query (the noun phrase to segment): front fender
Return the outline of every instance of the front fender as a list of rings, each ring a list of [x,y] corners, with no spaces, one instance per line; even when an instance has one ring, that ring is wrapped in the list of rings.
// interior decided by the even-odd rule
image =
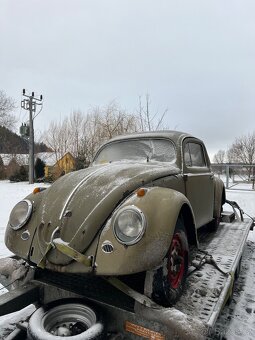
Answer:
[[[147,226],[144,235],[140,241],[134,245],[128,246],[120,244],[114,236],[112,222],[112,218],[108,220],[100,236],[96,258],[96,275],[126,275],[152,269],[159,265],[165,256],[169,248],[175,227],[177,219],[183,206],[188,206],[192,213],[192,209],[186,197],[181,193],[172,189],[157,187],[146,188],[146,194],[141,198],[135,193],[123,202],[118,209],[127,206],[134,205],[140,209],[145,215],[147,222]],[[113,250],[110,254],[103,251],[102,246],[107,242],[112,244]]]
[[[34,235],[36,229],[40,222],[39,222],[37,214],[35,212],[42,199],[42,198],[46,191],[44,191],[37,193],[32,193],[24,198],[31,202],[33,206],[32,214],[30,220],[21,228],[17,230],[13,230],[10,226],[9,221],[6,228],[5,235],[5,244],[8,249],[16,255],[28,261],[30,257],[30,250]],[[25,238],[21,236],[26,232],[27,237]]]

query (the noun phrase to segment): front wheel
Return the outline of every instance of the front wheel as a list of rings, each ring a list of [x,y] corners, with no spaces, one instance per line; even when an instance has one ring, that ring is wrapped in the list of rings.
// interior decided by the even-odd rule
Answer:
[[[33,340],[55,340],[60,338],[58,337],[65,337],[65,339],[75,340],[98,339],[102,338],[103,326],[101,322],[99,322],[98,317],[94,310],[88,306],[80,302],[78,302],[71,300],[73,301],[55,302],[47,306],[43,306],[37,309],[31,317],[28,326],[28,339]]]
[[[151,298],[157,303],[163,306],[167,307],[172,305],[176,303],[182,294],[187,275],[188,267],[188,255],[189,251],[188,246],[188,242],[185,228],[181,218],[178,218],[175,229],[169,249],[164,259],[162,264],[154,273],[152,277],[152,291]]]

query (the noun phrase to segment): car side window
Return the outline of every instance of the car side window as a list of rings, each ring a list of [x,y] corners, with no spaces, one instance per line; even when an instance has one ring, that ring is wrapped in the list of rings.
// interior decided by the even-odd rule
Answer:
[[[191,158],[190,153],[189,144],[191,143],[187,143],[185,146],[184,155],[185,165],[188,167],[192,166]]]
[[[187,142],[185,146],[184,155],[185,165],[188,167],[206,167],[206,164],[203,149],[202,145],[198,143],[190,142],[188,144]]]

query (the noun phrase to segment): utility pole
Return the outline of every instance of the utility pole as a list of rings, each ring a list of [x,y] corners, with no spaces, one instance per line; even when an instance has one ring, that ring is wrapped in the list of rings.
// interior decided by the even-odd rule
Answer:
[[[27,98],[28,99],[23,99],[21,102],[21,107],[24,109],[29,111],[29,131],[27,131],[27,125],[23,126],[23,123],[20,129],[21,135],[26,136],[29,138],[29,184],[33,184],[34,182],[34,131],[33,122],[35,117],[36,109],[37,105],[42,105],[42,102],[43,98],[41,94],[39,98],[34,97],[34,93],[33,91],[31,95],[27,95],[25,89],[23,89],[23,96]]]

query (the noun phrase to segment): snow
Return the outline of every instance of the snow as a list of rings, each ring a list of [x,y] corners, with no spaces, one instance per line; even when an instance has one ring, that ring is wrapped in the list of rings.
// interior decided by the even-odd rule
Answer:
[[[31,185],[25,182],[21,183],[11,183],[8,181],[0,181],[1,204],[0,215],[0,257],[2,258],[11,255],[10,251],[5,247],[4,240],[4,236],[5,230],[11,210],[16,203],[32,192],[35,187],[47,187],[47,184],[35,184]],[[243,184],[239,189],[238,184],[234,190],[227,190],[227,199],[230,200],[236,201],[244,211],[246,213],[253,217],[255,216],[255,191],[244,190]],[[30,314],[35,309],[32,305],[21,311],[0,318],[0,339],[4,339],[7,333],[6,331],[14,328],[13,324],[19,320],[25,317]],[[255,231],[249,233],[249,242],[255,242]],[[0,294],[4,291],[0,289]],[[231,211],[230,206],[227,210]]]
[[[238,190],[238,186],[235,190],[226,190],[226,195],[228,200],[237,202],[239,206],[240,206],[244,213],[244,217],[247,218],[247,215],[245,215],[245,213],[252,217],[255,218],[255,190],[245,190],[243,189],[244,185],[240,185],[243,187],[239,189]],[[255,229],[254,231],[249,233],[248,240],[255,242]],[[229,211],[231,211],[230,207],[226,205],[224,208],[225,209]]]
[[[0,258],[11,255],[11,252],[5,247],[4,242],[4,236],[6,225],[7,225],[10,213],[15,204],[24,198],[29,194],[37,187],[47,187],[50,185],[48,184],[41,183],[29,184],[26,182],[12,183],[7,180],[4,181],[0,181],[1,205],[0,214]]]

